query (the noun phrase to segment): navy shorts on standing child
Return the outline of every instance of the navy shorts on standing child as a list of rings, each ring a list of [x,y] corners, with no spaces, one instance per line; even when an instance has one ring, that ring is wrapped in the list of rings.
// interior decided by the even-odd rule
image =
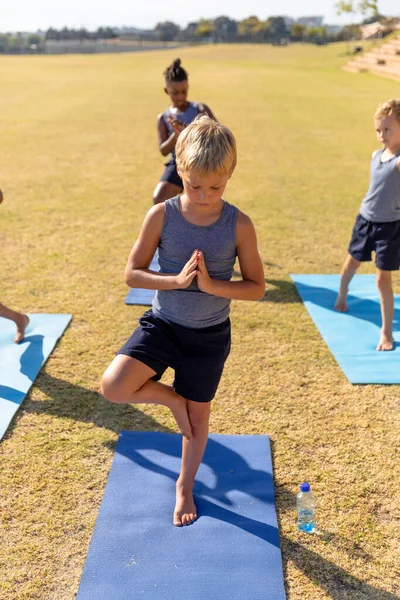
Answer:
[[[176,160],[172,159],[167,163],[165,165],[166,167],[163,173],[160,181],[163,181],[171,183],[183,189],[183,183],[177,171],[176,164]]]
[[[376,267],[381,270],[388,271],[398,270],[400,267],[400,220],[381,223],[375,223],[367,220],[360,213],[356,219],[351,239],[348,250],[349,254],[358,261],[363,262],[372,260],[372,251],[376,252]]]
[[[226,319],[223,323],[204,328],[194,329],[184,327],[156,317],[150,309],[139,320],[139,326],[117,354],[127,355],[140,361],[145,364],[157,373],[152,379],[159,380],[167,368],[171,367],[175,372],[175,378],[173,384],[174,390],[185,399],[197,402],[210,402],[215,395],[224,367],[225,362],[230,352],[231,337],[230,318]]]

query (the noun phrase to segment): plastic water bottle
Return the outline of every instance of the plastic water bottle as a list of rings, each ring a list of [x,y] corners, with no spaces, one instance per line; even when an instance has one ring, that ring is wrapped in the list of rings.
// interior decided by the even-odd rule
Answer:
[[[316,525],[315,510],[316,500],[310,489],[310,483],[305,482],[300,485],[300,491],[297,495],[297,502],[298,519],[297,521],[299,530],[308,533],[313,533],[316,529]]]

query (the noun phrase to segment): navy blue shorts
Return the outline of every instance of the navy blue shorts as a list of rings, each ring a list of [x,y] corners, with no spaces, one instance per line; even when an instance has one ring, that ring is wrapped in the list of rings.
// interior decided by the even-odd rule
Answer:
[[[230,318],[220,324],[202,329],[189,329],[156,317],[150,309],[139,320],[139,326],[128,340],[117,353],[127,355],[140,361],[155,371],[156,375],[152,379],[159,380],[167,368],[171,367],[175,372],[173,387],[178,394],[189,400],[197,402],[210,402],[215,395],[224,367],[225,362],[230,352],[231,338]]]
[[[176,163],[174,159],[171,159],[167,164],[166,162],[166,167],[160,181],[165,181],[173,184],[183,189],[183,184],[182,180],[178,174],[176,167]]]
[[[372,251],[375,251],[376,267],[381,270],[390,271],[398,270],[400,267],[400,221],[381,223],[374,223],[365,219],[359,214],[356,219],[348,251],[352,257],[361,262],[372,260]]]

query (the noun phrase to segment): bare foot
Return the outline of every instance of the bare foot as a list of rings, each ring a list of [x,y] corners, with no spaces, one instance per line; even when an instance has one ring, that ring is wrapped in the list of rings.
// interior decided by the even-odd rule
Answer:
[[[192,428],[190,422],[188,414],[187,403],[185,399],[177,395],[176,403],[172,406],[170,406],[171,411],[173,414],[179,429],[184,437],[189,441],[191,441],[193,436],[192,432]]]
[[[13,340],[16,344],[17,343],[21,342],[24,338],[25,331],[30,321],[29,317],[25,314],[20,316],[22,317],[16,323],[17,329],[17,333]]]
[[[342,295],[339,292],[336,302],[334,306],[334,309],[340,312],[347,312],[348,308],[347,303],[347,297]]]
[[[393,350],[394,346],[394,340],[392,336],[387,336],[383,333],[381,333],[381,335],[379,343],[376,349],[376,350],[381,351],[388,351]]]
[[[173,519],[173,524],[178,527],[189,525],[197,519],[197,510],[194,501],[192,491],[186,489],[177,482],[176,489],[176,502]]]

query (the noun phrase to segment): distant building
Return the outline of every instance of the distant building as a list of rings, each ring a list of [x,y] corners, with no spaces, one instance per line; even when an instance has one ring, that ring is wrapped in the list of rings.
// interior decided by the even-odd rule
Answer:
[[[291,26],[297,21],[294,18],[286,16],[282,16],[283,20],[284,19],[287,29],[290,30]]]
[[[302,17],[296,20],[296,23],[306,26],[308,28],[314,28],[321,27],[323,24],[324,17],[322,16],[308,16],[310,17],[305,16],[307,17]]]

